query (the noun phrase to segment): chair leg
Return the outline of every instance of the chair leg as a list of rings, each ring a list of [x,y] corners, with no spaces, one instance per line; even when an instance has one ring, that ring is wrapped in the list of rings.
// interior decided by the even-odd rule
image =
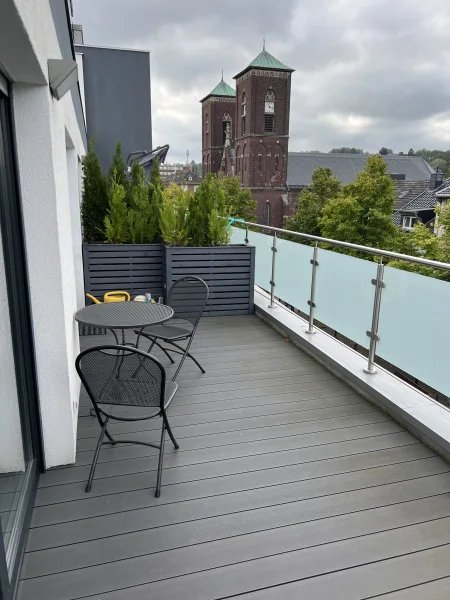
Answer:
[[[205,371],[198,361],[192,356],[189,352],[190,347],[194,337],[191,336],[187,345],[186,348],[183,348],[174,342],[171,342],[171,344],[180,350],[184,352],[183,356],[173,377],[172,376],[172,381],[175,381],[178,375],[187,356],[192,359],[202,372],[204,375]]]
[[[175,362],[171,356],[168,352],[166,348],[165,348],[155,340],[155,342],[154,342],[164,353],[167,356],[173,365]],[[149,353],[151,352],[146,352]]]
[[[163,421],[165,425],[165,427],[168,433],[175,448],[175,449],[179,450],[179,445],[176,440],[173,434],[170,426],[168,420],[167,416],[164,411],[162,415]]]
[[[90,492],[95,471],[99,455],[100,450],[105,433],[107,427],[108,419],[106,419],[103,425],[97,444],[94,455],[93,461],[92,463],[88,480],[85,490],[86,492]]]
[[[162,476],[163,458],[164,454],[165,432],[165,420],[163,420],[161,435],[160,451],[159,456],[157,476],[157,481],[155,493],[155,497],[159,498],[160,496],[161,480]]]
[[[206,372],[202,366],[200,364],[195,357],[188,352],[187,355],[199,368],[202,372],[204,375]]]

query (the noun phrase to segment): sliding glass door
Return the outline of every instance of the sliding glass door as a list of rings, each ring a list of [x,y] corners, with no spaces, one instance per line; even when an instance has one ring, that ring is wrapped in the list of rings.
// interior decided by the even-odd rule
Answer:
[[[24,544],[37,482],[40,455],[37,410],[37,389],[35,376],[33,346],[25,253],[20,205],[17,187],[13,145],[11,107],[6,85],[2,77],[0,88],[0,599],[7,600],[12,597]]]

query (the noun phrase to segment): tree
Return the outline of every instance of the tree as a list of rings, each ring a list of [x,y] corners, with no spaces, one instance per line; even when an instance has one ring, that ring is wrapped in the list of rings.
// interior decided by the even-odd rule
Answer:
[[[422,156],[426,160],[436,169],[438,169],[444,173],[446,177],[450,177],[450,150],[442,151],[444,150],[430,150],[422,149],[415,152],[415,156]]]
[[[413,149],[414,148],[410,148],[407,154],[409,156],[414,156],[415,154],[415,153]]]
[[[340,148],[334,148],[328,153],[339,153],[358,154],[363,154],[367,153],[362,149],[353,147],[342,147]]]
[[[129,237],[132,243],[153,243],[159,229],[159,211],[155,211],[153,206],[149,197],[149,186],[145,178],[145,170],[135,162],[133,169],[133,183],[130,187],[131,206],[128,210],[128,214],[127,218]]]
[[[379,152],[380,155],[389,155],[393,154],[393,150],[385,147],[382,147]]]
[[[448,263],[450,262],[450,206],[448,202],[442,207],[436,207],[437,218],[437,222],[440,232],[439,236],[435,235],[433,231],[421,223],[417,223],[412,232],[405,233],[409,238],[410,250],[405,252],[408,254],[422,257],[428,259]],[[450,272],[435,269],[428,267],[399,260],[390,262],[389,266],[416,273],[450,281]]]
[[[321,230],[319,223],[324,206],[331,200],[337,197],[340,189],[341,183],[333,174],[330,168],[318,167],[314,172],[312,176],[312,185],[307,189],[301,191],[298,200],[298,207],[295,216],[287,220],[287,229],[295,231],[320,236]]]
[[[126,193],[123,185],[116,180],[114,174],[108,191],[109,199],[109,209],[107,214],[104,219],[105,233],[106,240],[110,243],[124,243],[127,239],[128,222],[127,215],[127,206],[125,200]]]
[[[387,165],[380,155],[368,156],[366,168],[357,174],[355,182],[345,185],[341,195],[329,201],[322,210],[322,217],[319,222],[323,236],[373,247],[386,249],[391,246],[397,233],[397,229],[392,220],[393,207],[396,198],[394,182],[387,173]]]
[[[158,158],[155,158],[150,173],[150,182],[148,188],[148,195],[152,214],[153,213],[156,225],[155,236],[155,241],[161,239],[160,216],[160,210],[162,205],[164,186],[160,172],[159,163]]]
[[[116,146],[109,169],[108,174],[108,182],[110,186],[113,180],[118,184],[123,186],[127,194],[128,192],[128,188],[127,167],[124,161],[122,154],[122,145],[120,141],[118,141]]]
[[[95,140],[93,137],[89,142],[88,152],[85,156],[83,170],[83,190],[81,208],[81,216],[84,241],[90,242],[104,241],[105,237],[104,230],[104,221],[108,208],[108,197],[106,180],[102,173],[100,163],[95,148]]]
[[[222,218],[228,216],[225,200],[225,194],[218,178],[214,174],[208,173],[196,190],[190,201],[187,223],[189,241],[190,245],[195,246],[227,245],[230,237],[230,233],[226,219]]]
[[[189,204],[192,197],[188,190],[183,190],[179,185],[172,183],[162,191],[162,204],[160,208],[160,225],[162,238],[165,243],[171,246],[186,246],[189,242],[187,216],[188,218]]]
[[[255,221],[255,217],[256,201],[252,199],[250,190],[242,190],[239,177],[224,177],[219,180],[225,196],[225,205],[229,216],[242,219],[245,221]]]

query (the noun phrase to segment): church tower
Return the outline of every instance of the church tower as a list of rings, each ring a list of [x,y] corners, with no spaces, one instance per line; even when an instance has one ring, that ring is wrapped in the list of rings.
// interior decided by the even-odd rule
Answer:
[[[243,187],[251,190],[252,196],[257,202],[258,222],[265,224],[281,223],[283,218],[283,202],[287,202],[286,180],[287,176],[291,82],[292,69],[288,67],[272,56],[264,49],[243,71],[236,75],[236,92],[235,135],[236,173],[240,178]]]
[[[222,75],[222,79],[219,83],[206,97],[201,100],[202,108],[202,153],[203,175],[207,173],[218,173],[220,169],[227,135],[227,129],[231,134],[231,143],[234,139],[234,123],[236,94],[233,88],[224,81]]]

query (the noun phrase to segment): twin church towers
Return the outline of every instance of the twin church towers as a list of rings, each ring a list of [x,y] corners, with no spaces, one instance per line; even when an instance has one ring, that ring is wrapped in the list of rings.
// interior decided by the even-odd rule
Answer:
[[[243,70],[234,77],[236,84],[235,90],[222,79],[216,87],[202,99],[202,153],[203,173],[220,173],[238,176],[243,187],[251,190],[252,196],[257,202],[258,221],[267,224],[281,224],[283,215],[283,204],[287,204],[287,192],[286,183],[288,154],[291,78],[292,70],[264,50]]]

